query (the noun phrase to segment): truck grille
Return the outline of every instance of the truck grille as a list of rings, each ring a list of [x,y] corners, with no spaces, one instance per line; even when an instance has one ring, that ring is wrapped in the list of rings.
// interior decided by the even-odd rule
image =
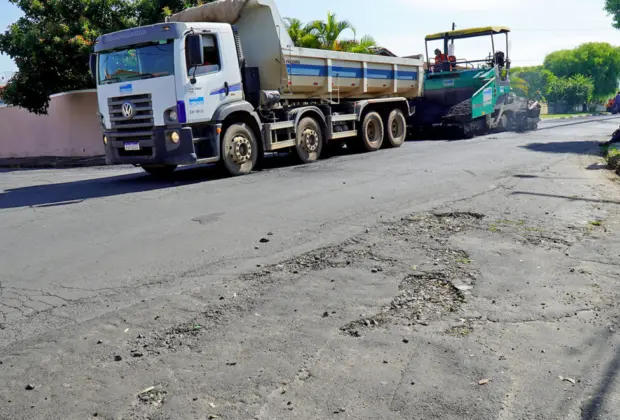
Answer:
[[[153,151],[153,137],[154,121],[151,94],[143,94],[137,95],[109,98],[108,101],[111,129],[110,136],[113,142],[119,149],[119,154],[124,155],[129,154],[135,156],[143,156],[152,155]],[[127,152],[121,149],[124,142],[141,142],[142,150],[134,152]],[[122,108],[124,103],[131,103],[133,107],[133,114],[132,118],[127,118],[123,115]]]

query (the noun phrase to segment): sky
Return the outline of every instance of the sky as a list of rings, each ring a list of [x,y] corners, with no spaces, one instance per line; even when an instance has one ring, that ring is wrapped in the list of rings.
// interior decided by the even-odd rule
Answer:
[[[611,19],[603,10],[604,0],[502,0],[495,2],[487,0],[275,0],[282,16],[299,18],[303,21],[324,19],[328,10],[336,13],[339,19],[351,22],[357,28],[357,36],[372,35],[380,45],[401,56],[425,53],[424,37],[428,34],[449,30],[453,22],[460,28],[496,25],[507,26],[512,29],[510,48],[510,56],[514,65],[540,65],[548,53],[560,49],[573,48],[585,42],[607,42],[620,46],[620,31],[611,28]],[[465,40],[456,44],[456,57],[470,60],[484,58],[490,51],[490,40]],[[21,11],[6,0],[0,0],[0,31],[21,17]],[[9,57],[0,55],[0,72],[16,70],[16,66]],[[353,33],[345,33],[342,38],[353,38]],[[434,44],[428,46],[432,50],[438,45]]]

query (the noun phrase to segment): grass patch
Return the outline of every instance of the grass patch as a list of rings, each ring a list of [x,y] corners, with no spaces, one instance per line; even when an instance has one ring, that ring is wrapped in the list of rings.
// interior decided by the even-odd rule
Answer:
[[[545,231],[541,228],[533,227],[526,227],[525,230],[528,231],[541,233]]]
[[[512,225],[517,225],[521,226],[525,225],[525,221],[523,220],[514,221],[512,220],[505,219],[497,221],[499,224]]]
[[[603,152],[608,163],[612,166],[620,160],[620,149],[617,148],[619,145],[615,143],[612,145],[610,145],[605,148]]]
[[[456,260],[457,263],[464,264],[471,264],[472,262],[472,260],[468,258],[463,258]]]
[[[574,113],[570,114],[553,114],[541,115],[541,119],[556,119],[560,118],[579,117],[591,116],[595,114],[589,113]]]
[[[473,328],[468,326],[455,326],[450,328],[445,331],[446,334],[449,335],[457,337],[464,337],[468,335],[473,332]]]
[[[603,222],[604,221],[598,220],[593,220],[588,222],[590,226],[594,226],[598,227],[602,226]]]

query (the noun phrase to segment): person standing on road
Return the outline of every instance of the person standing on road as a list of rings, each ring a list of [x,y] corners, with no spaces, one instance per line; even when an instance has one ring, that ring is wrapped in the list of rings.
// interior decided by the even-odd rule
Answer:
[[[615,96],[614,105],[614,109],[615,113],[620,113],[620,93],[619,91],[616,97]]]

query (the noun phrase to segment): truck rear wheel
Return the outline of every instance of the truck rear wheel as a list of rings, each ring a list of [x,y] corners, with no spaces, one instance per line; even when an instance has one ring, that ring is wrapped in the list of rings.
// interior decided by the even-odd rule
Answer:
[[[318,160],[321,154],[323,147],[323,137],[319,123],[313,117],[306,117],[301,120],[297,128],[296,144],[295,149],[298,160],[303,163],[310,163]]]
[[[233,176],[245,175],[251,172],[256,164],[258,158],[259,150],[255,136],[251,129],[244,123],[234,123],[226,130],[222,139],[221,150],[221,159],[220,163],[227,173]]]
[[[376,112],[369,112],[365,117],[362,124],[361,137],[363,150],[371,152],[371,151],[375,151],[380,149],[383,143],[384,137],[384,126],[380,115]]]
[[[404,142],[406,138],[407,132],[407,123],[404,115],[402,111],[398,109],[394,109],[389,115],[387,120],[386,129],[386,137],[388,141],[386,144],[387,147],[391,147],[396,148],[401,146]]]

